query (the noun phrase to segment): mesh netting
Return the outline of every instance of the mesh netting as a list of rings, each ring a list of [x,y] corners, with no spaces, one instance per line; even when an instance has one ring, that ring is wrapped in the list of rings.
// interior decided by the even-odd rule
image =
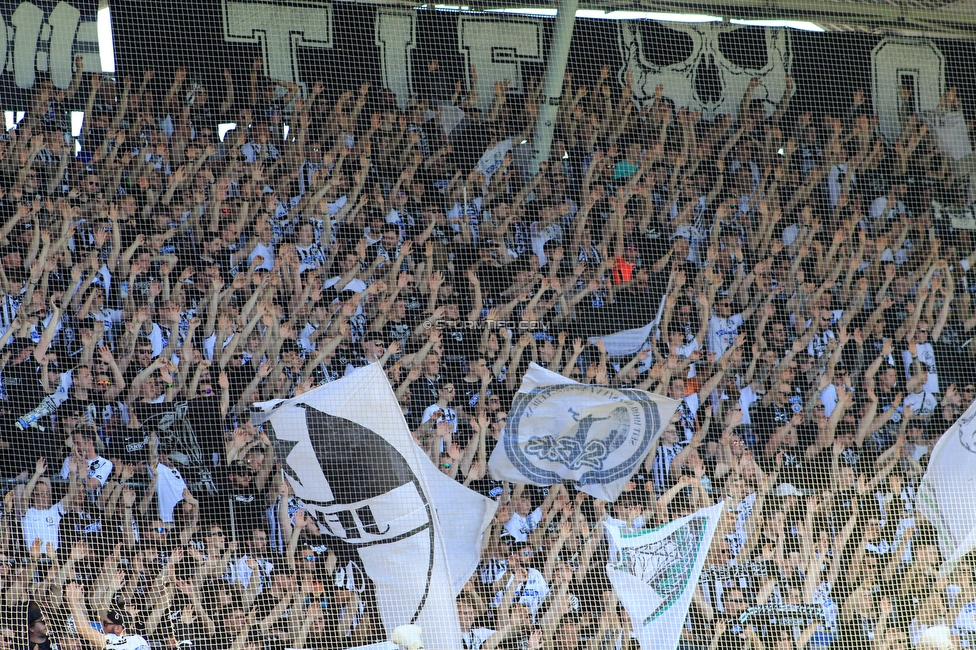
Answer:
[[[0,90],[7,127],[0,143],[0,647],[33,650],[188,648],[239,650],[374,648],[616,650],[964,648],[976,641],[976,373],[973,359],[976,169],[970,135],[976,93],[970,10],[943,3],[796,3],[792,17],[702,5],[700,16],[577,7],[452,7],[313,2],[38,0],[0,5]]]

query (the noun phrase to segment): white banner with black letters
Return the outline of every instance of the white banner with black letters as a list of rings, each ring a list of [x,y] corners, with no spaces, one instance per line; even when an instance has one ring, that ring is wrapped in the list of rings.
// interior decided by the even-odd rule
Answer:
[[[254,416],[254,422],[268,428],[286,477],[325,533],[341,540],[356,550],[366,573],[374,584],[378,609],[388,634],[401,624],[421,625],[426,648],[452,650],[461,646],[461,636],[454,599],[476,568],[480,559],[482,535],[494,516],[496,503],[464,487],[441,473],[413,440],[395,396],[381,367],[375,364],[353,372],[339,380],[288,400],[258,404],[263,411]]]
[[[638,640],[642,650],[672,650],[677,646],[695,588],[706,559],[712,538],[721,518],[724,502],[715,505],[656,529],[627,533],[608,523],[604,523],[611,554],[606,568],[608,577],[617,595],[631,619],[633,631]]]
[[[493,479],[516,483],[546,486],[565,481],[573,481],[579,489],[601,500],[614,501],[651,450],[656,439],[678,406],[674,400],[635,389],[581,384],[532,363],[513,401],[505,428],[489,460],[489,468]]]

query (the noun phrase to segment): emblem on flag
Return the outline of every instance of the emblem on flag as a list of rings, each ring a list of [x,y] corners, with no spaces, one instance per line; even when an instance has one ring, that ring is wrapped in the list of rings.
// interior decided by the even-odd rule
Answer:
[[[505,428],[489,461],[489,467],[494,479],[544,486],[572,480],[578,488],[601,500],[614,501],[651,450],[657,437],[674,412],[678,402],[636,389],[581,384],[532,364],[513,402]]]

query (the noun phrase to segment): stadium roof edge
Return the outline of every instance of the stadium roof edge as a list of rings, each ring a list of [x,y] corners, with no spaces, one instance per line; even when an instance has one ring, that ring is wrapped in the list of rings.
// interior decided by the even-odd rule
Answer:
[[[643,12],[661,14],[695,14],[727,20],[758,21],[793,21],[799,23],[813,23],[827,31],[872,33],[881,35],[922,36],[941,38],[976,38],[976,0],[964,0],[953,3],[934,0],[927,2],[902,2],[898,4],[877,4],[873,2],[841,2],[822,0],[737,0],[733,3],[720,0],[645,0],[641,2],[580,2],[579,10],[611,12]],[[435,10],[450,8],[472,13],[491,11],[523,9],[522,13],[531,14],[531,9],[542,10],[533,15],[551,15],[559,3],[541,1],[515,2],[504,0],[474,0],[454,5],[419,4],[415,2],[385,2],[381,0],[370,4],[390,4]]]

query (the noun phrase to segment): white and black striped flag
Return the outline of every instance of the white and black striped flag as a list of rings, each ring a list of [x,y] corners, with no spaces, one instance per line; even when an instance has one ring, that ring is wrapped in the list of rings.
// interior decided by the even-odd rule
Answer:
[[[254,422],[271,428],[267,435],[273,440],[286,477],[325,533],[354,548],[369,579],[374,583],[378,609],[388,635],[399,625],[414,624],[422,626],[427,649],[456,649],[462,644],[454,599],[479,564],[482,535],[494,516],[496,504],[443,475],[413,440],[395,396],[381,367],[375,364],[357,370],[339,380],[288,400],[258,404],[264,410],[254,416]]]

